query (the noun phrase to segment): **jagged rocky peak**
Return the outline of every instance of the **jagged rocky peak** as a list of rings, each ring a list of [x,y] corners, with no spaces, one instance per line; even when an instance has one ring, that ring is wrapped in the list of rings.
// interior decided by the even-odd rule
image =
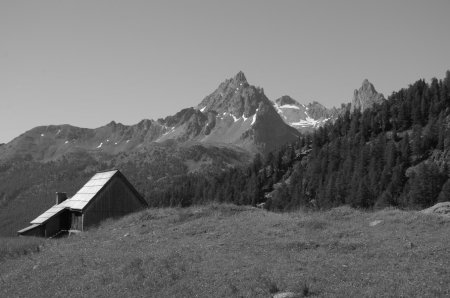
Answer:
[[[240,71],[232,78],[228,79],[221,83],[217,89],[212,93],[204,98],[197,108],[203,112],[215,111],[219,114],[228,113],[238,118],[242,116],[249,117],[254,115],[260,103],[264,101],[268,103],[269,101],[265,95],[263,89],[250,85],[242,71]]]
[[[154,121],[149,119],[144,119],[142,120],[138,123],[137,124],[138,129],[149,129],[152,125]]]
[[[361,87],[357,90],[355,89],[353,97],[351,104],[351,113],[355,110],[360,110],[361,112],[368,108],[371,108],[375,104],[379,104],[385,100],[383,94],[377,92],[374,87],[372,83],[371,84],[366,78],[363,82]]]
[[[233,81],[235,84],[236,85],[241,84],[248,83],[244,73],[241,71],[239,71],[235,76],[233,79]]]
[[[113,129],[121,129],[125,127],[126,126],[121,123],[118,123],[113,120],[113,121],[110,122],[105,126],[110,127]]]
[[[275,102],[280,106],[287,105],[296,105],[296,106],[300,105],[296,100],[289,96],[287,95],[285,95],[277,99],[276,100]]]

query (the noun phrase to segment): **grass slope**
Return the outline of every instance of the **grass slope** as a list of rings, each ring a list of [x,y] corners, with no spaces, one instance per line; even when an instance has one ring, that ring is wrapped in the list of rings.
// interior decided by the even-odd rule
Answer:
[[[5,258],[0,262],[0,297],[76,297],[80,296],[97,297],[269,297],[278,291],[293,291],[297,293],[323,297],[437,297],[450,296],[450,220],[431,215],[393,210],[367,213],[343,207],[324,212],[305,213],[299,212],[279,214],[252,208],[226,205],[214,205],[184,209],[151,209],[114,221],[105,222],[98,228],[74,237],[57,240],[46,240],[37,252]],[[373,227],[368,224],[376,219],[383,221]]]

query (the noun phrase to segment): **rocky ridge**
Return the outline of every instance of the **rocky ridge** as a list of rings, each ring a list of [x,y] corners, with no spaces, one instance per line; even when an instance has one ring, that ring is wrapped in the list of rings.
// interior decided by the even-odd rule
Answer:
[[[186,108],[172,116],[156,120],[145,119],[134,125],[124,125],[113,121],[106,125],[95,129],[81,128],[69,125],[53,125],[36,127],[26,132],[0,148],[0,159],[20,156],[39,161],[55,160],[69,153],[86,153],[94,156],[105,155],[113,155],[137,151],[141,152],[158,143],[173,141],[186,145],[192,143],[226,146],[244,149],[253,153],[259,152],[266,153],[288,142],[295,140],[298,136],[298,132],[284,123],[261,88],[250,85],[241,71],[235,76],[222,82],[214,92],[204,98],[197,108]]]
[[[53,125],[36,127],[24,133],[7,144],[0,145],[0,160],[16,156],[21,156],[40,161],[55,160],[69,153],[86,153],[94,156],[101,155],[113,155],[135,151],[145,151],[156,143],[175,141],[181,144],[194,143],[215,145],[220,144],[243,149],[253,153],[259,152],[265,153],[297,138],[300,132],[310,132],[330,121],[334,121],[344,108],[338,109],[328,109],[316,101],[305,105],[286,95],[279,98],[273,102],[268,99],[262,88],[250,85],[242,70],[234,76],[220,83],[217,89],[203,99],[197,107],[183,109],[174,115],[156,120],[145,119],[134,125],[124,125],[113,121],[104,126],[94,129],[81,128],[69,125]],[[350,107],[351,111],[357,109],[364,110],[384,100],[383,95],[378,93],[368,80],[364,80],[360,89],[355,91]]]

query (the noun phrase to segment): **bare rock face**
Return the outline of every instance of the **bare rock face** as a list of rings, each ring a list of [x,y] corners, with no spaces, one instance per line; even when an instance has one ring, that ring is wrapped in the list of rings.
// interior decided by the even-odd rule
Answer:
[[[318,102],[317,101],[313,101],[307,105],[309,114],[312,118],[317,119],[331,118],[335,118],[337,114],[337,109],[333,107],[334,108],[329,109],[324,106]]]
[[[287,95],[285,95],[279,98],[275,101],[279,106],[288,105],[293,105],[298,106],[300,105],[296,100],[291,97]]]
[[[204,98],[197,108],[203,112],[214,111],[219,114],[228,113],[237,118],[243,116],[247,118],[255,114],[256,110],[261,102],[267,102],[269,101],[265,95],[263,90],[264,89],[249,85],[243,72],[239,71],[233,78],[228,79],[221,83],[217,89],[212,93]]]
[[[385,99],[383,94],[377,92],[372,84],[366,79],[365,79],[362,84],[359,90],[355,90],[351,104],[351,113],[355,110],[360,110],[362,113],[366,109],[371,108],[374,104],[378,104],[382,103]]]
[[[287,142],[295,140],[298,136],[298,132],[284,122],[273,106],[272,103],[266,96],[263,89],[249,84],[243,72],[239,71],[234,77],[223,81],[216,90],[204,98],[197,108],[200,112],[208,115],[208,122],[206,130],[196,138],[202,142],[212,143],[223,142],[235,145],[253,152],[257,151],[266,152],[273,150]]]

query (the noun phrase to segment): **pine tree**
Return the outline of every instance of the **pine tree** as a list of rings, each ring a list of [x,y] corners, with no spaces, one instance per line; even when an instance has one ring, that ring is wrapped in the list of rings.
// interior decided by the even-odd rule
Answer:
[[[412,154],[415,155],[416,158],[420,158],[424,152],[424,150],[422,138],[422,130],[421,126],[417,125],[414,125],[413,127],[412,140]]]
[[[364,208],[368,208],[371,204],[372,198],[371,200],[371,195],[370,191],[368,187],[368,181],[367,176],[365,176],[361,179],[360,179],[356,196],[357,196],[357,206]]]
[[[440,173],[438,166],[434,163],[422,163],[416,167],[415,171],[412,175],[408,182],[409,186],[409,190],[407,195],[412,205],[423,207],[427,207],[435,203],[440,192],[443,184],[444,183],[443,174]]]
[[[406,132],[400,144],[401,154],[401,162],[402,162],[404,167],[406,168],[409,167],[410,163],[411,150],[410,147],[409,137],[407,133]]]
[[[438,122],[437,125],[438,131],[437,133],[438,137],[437,142],[436,149],[440,150],[444,150],[445,142],[445,138],[447,134],[447,127],[446,129],[444,118],[445,120],[445,116],[444,112],[441,112],[439,116]]]
[[[437,201],[440,202],[445,202],[450,201],[450,177],[444,184],[440,193],[439,193]]]
[[[261,169],[263,164],[262,159],[262,157],[260,153],[257,153],[254,158],[253,160],[252,167],[252,172],[256,174],[257,173],[258,173],[260,169]]]

